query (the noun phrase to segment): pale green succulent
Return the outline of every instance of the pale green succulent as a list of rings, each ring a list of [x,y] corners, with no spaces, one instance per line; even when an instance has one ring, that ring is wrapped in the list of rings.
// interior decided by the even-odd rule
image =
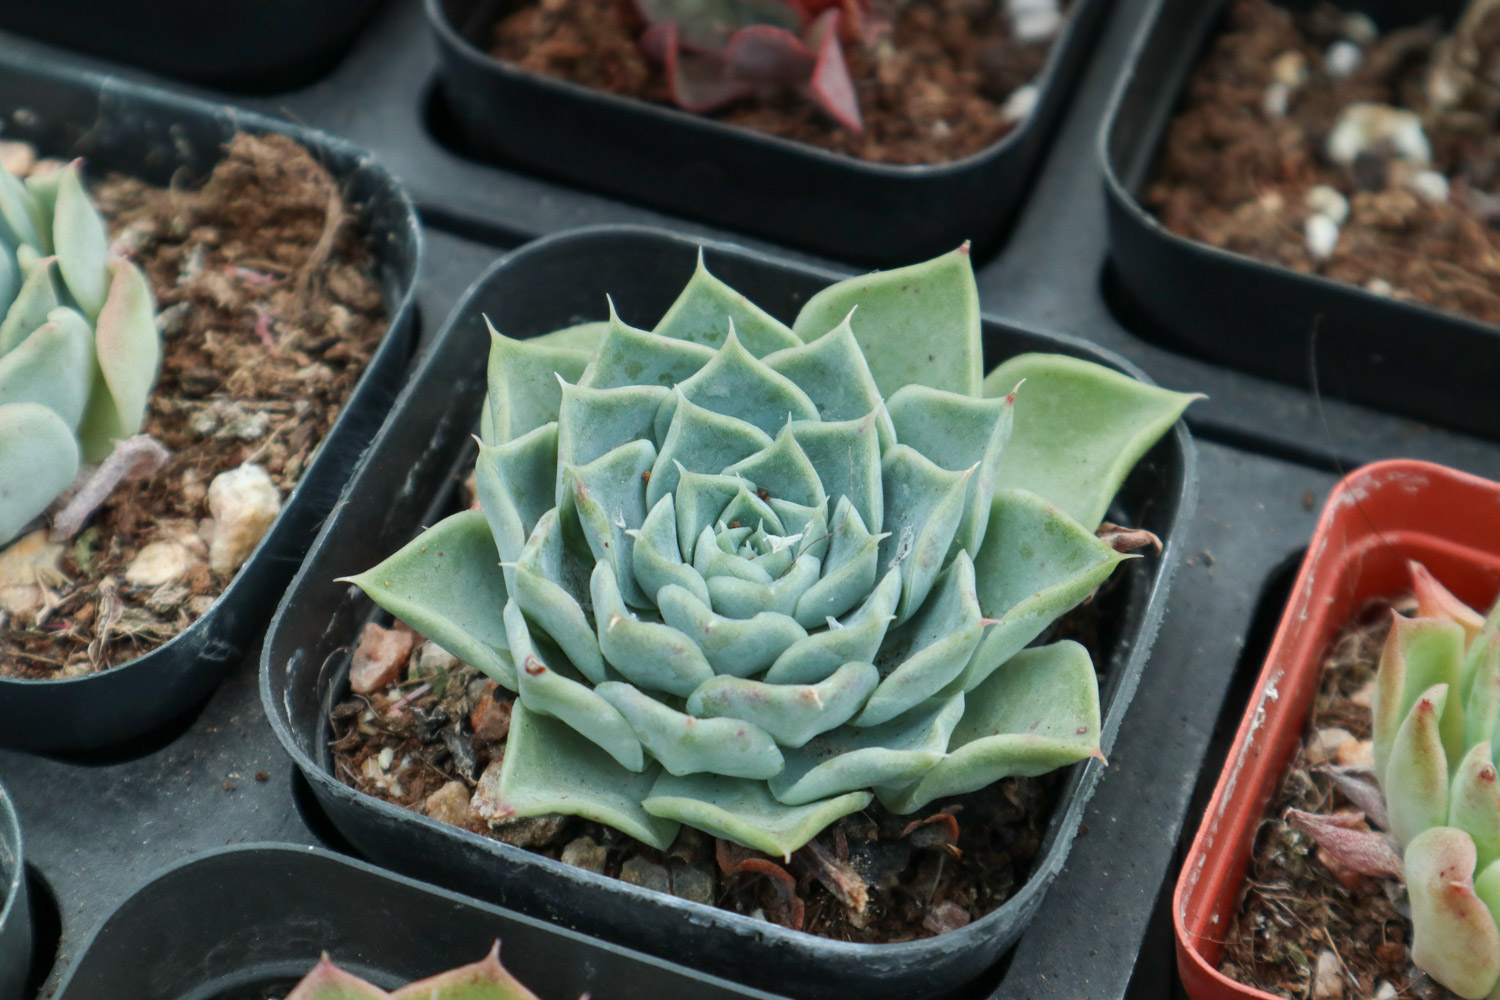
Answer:
[[[354,581],[381,606],[518,694],[502,767],[480,783],[481,810],[495,817],[564,813],[589,817],[663,849],[684,824],[765,852],[785,856],[837,819],[878,799],[898,813],[1014,775],[1037,775],[1100,753],[1098,681],[1086,650],[1072,642],[1024,648],[1104,581],[1125,557],[1095,536],[1108,503],[1134,462],[1175,422],[1192,397],[1154,388],[1096,365],[1050,354],[1015,357],[983,379],[978,295],[966,249],[923,264],[843,281],[813,296],[789,328],[710,275],[702,264],[652,333],[612,318],[525,341],[493,333],[476,478],[482,509],[451,516]]]
[[[387,992],[340,968],[324,956],[314,969],[286,996],[285,1000],[537,1000],[536,996],[506,971],[499,962],[498,942],[484,960]]]
[[[1415,964],[1453,992],[1470,1000],[1500,996],[1500,933],[1493,915],[1500,914],[1500,791],[1493,743],[1500,720],[1500,606],[1485,619],[1461,603],[1419,565],[1413,563],[1419,618],[1396,616],[1378,668],[1373,709],[1374,772],[1384,794],[1390,832],[1404,849],[1403,863],[1413,922],[1412,958]]]
[[[135,265],[108,254],[106,226],[86,194],[76,164],[22,182],[0,168],[0,398],[0,546],[9,541],[72,483],[82,462],[96,462],[107,456],[113,440],[129,437],[140,429],[161,354],[151,290]]]

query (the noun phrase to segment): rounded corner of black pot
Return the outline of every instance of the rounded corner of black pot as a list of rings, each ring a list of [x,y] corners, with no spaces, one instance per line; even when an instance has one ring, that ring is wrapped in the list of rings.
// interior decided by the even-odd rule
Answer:
[[[423,0],[428,19],[438,41],[440,94],[466,144],[481,158],[516,163],[689,218],[728,227],[840,259],[890,267],[941,253],[969,240],[979,255],[997,249],[1024,197],[1112,0],[1079,0],[1034,83],[1040,91],[1035,111],[1018,127],[980,152],[949,163],[910,166],[874,163],[679,110],[523,71],[489,55],[472,39],[505,0]]]
[[[345,197],[359,204],[390,315],[386,333],[277,519],[209,611],[164,645],[104,672],[71,678],[39,680],[0,678],[0,746],[40,752],[80,752],[116,745],[146,734],[198,708],[246,650],[397,396],[416,343],[415,290],[424,239],[414,204],[396,179],[364,151],[336,137],[250,113],[90,73],[52,66],[19,53],[0,53],[0,104],[28,108],[27,126],[6,133],[51,148],[80,152],[108,168],[164,183],[180,164],[203,176],[218,159],[221,145],[237,132],[284,134],[311,150],[345,186]]]
[[[1022,933],[1064,861],[1102,767],[1092,760],[1069,769],[1034,871],[1020,893],[996,911],[956,932],[921,941],[878,946],[830,941],[606,879],[361,795],[334,778],[326,745],[327,714],[343,685],[352,636],[373,612],[366,597],[334,579],[367,568],[410,539],[414,529],[436,513],[477,418],[486,379],[471,358],[485,344],[481,312],[518,337],[536,335],[595,313],[607,286],[625,318],[664,311],[694,266],[699,240],[640,227],[603,227],[549,236],[508,254],[472,286],[446,321],[346,491],[337,515],[329,519],[274,616],[261,657],[261,695],[271,726],[304,775],[327,818],[361,854],[398,870],[664,957],[689,951],[704,971],[753,986],[809,996],[929,997],[956,990],[995,964]],[[1150,652],[1196,494],[1195,452],[1181,421],[1138,464],[1121,495],[1141,513],[1135,520],[1167,540],[1165,552],[1137,575],[1106,670],[1104,740],[1110,746]],[[701,243],[716,274],[772,313],[790,319],[806,298],[838,276],[728,244]],[[985,339],[1006,353],[1051,348],[1139,375],[1131,364],[1082,340],[1007,327],[985,319]]]
[[[1193,5],[1157,0],[1146,17],[1101,130],[1098,151],[1103,167],[1111,276],[1137,334],[1217,363],[1333,398],[1351,401],[1486,435],[1500,435],[1500,416],[1493,407],[1493,372],[1500,363],[1500,327],[1424,305],[1384,297],[1359,286],[1278,266],[1173,233],[1142,204],[1139,196],[1159,156],[1182,91],[1218,25],[1226,0]]]
[[[178,79],[243,94],[273,94],[307,86],[334,69],[384,0],[324,0],[311,4],[290,0],[234,0],[211,4],[188,0],[154,0],[150,3],[131,4],[107,0],[49,0],[45,3],[0,3],[0,29]]]
[[[0,785],[0,1000],[26,1000],[33,955],[33,920],[28,895],[24,848],[19,817],[4,787]]]

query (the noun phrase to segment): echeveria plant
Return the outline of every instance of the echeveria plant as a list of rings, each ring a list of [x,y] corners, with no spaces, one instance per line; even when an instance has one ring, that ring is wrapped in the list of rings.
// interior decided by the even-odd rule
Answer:
[[[847,24],[840,8],[823,0],[634,0],[634,9],[647,26],[640,39],[641,50],[663,66],[671,96],[677,105],[693,113],[714,110],[763,89],[789,89],[803,92],[840,123],[857,134],[863,127],[857,96],[845,60],[840,30],[859,30]],[[863,9],[853,1],[848,6],[858,17]]]
[[[387,992],[336,966],[325,955],[315,968],[288,994],[285,1000],[537,1000],[536,996],[507,972],[499,962],[498,942],[484,960]]]
[[[983,378],[977,290],[966,248],[923,264],[839,282],[812,297],[789,328],[699,267],[652,332],[611,319],[525,341],[493,333],[476,481],[482,509],[454,514],[354,581],[385,609],[518,694],[499,778],[480,787],[483,808],[496,817],[564,813],[589,817],[664,849],[684,824],[771,854],[788,855],[835,820],[878,799],[898,813],[1014,775],[1037,775],[1100,753],[1098,682],[1087,651],[1070,641],[1026,649],[1058,617],[1087,598],[1125,557],[1095,533],[1116,490],[1134,463],[1176,420],[1190,399],[1070,357],[1016,356]]]
[[[151,290],[135,265],[108,254],[105,224],[86,194],[76,164],[22,182],[0,168],[0,414],[0,546],[9,541],[73,482],[81,462],[97,462],[108,454],[115,439],[130,437],[140,429],[161,354]]]

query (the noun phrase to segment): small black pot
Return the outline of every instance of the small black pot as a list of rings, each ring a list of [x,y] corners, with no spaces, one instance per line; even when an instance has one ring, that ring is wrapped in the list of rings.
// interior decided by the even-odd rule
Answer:
[[[361,205],[360,220],[379,266],[390,328],[275,523],[211,609],[183,632],[154,651],[102,673],[75,678],[43,681],[0,679],[0,745],[46,751],[93,749],[137,737],[196,707],[213,690],[225,670],[238,661],[275,602],[399,390],[415,343],[414,285],[423,241],[415,211],[399,184],[362,151],[333,137],[258,116],[67,68],[54,69],[33,58],[0,49],[0,108],[15,109],[4,123],[6,137],[34,142],[45,153],[85,156],[92,172],[124,172],[160,185],[189,182],[207,175],[221,154],[220,146],[238,131],[284,133],[313,151],[338,179],[347,202]]]
[[[1494,372],[1500,369],[1500,328],[1428,306],[1382,297],[1357,286],[1295,271],[1175,235],[1139,203],[1138,195],[1145,189],[1184,88],[1216,33],[1229,0],[1158,0],[1136,46],[1132,68],[1118,92],[1102,138],[1112,271],[1130,311],[1173,343],[1214,362],[1352,400],[1481,433],[1500,434],[1500,411],[1494,406]],[[1467,5],[1460,0],[1335,0],[1338,6],[1367,13],[1385,29],[1416,24],[1437,14],[1451,21]],[[1310,0],[1276,0],[1293,10],[1310,6]]]
[[[904,166],[871,163],[697,115],[530,73],[489,56],[482,36],[511,0],[425,0],[428,17],[439,40],[443,94],[463,139],[482,157],[516,162],[649,205],[843,259],[873,264],[901,264],[946,252],[968,238],[980,254],[996,246],[1021,200],[1059,115],[1110,0],[1077,0],[1036,84],[1041,93],[1035,110],[1016,130],[983,151],[947,164]]]
[[[472,459],[466,449],[485,394],[486,315],[510,336],[532,336],[600,314],[608,292],[626,321],[650,323],[665,310],[693,268],[698,245],[688,239],[643,228],[582,230],[542,240],[506,257],[473,286],[439,333],[274,617],[262,654],[262,698],[273,728],[302,771],[331,821],[358,850],[381,863],[656,955],[693,955],[696,968],[737,981],[805,997],[918,998],[948,992],[983,973],[1019,937],[1067,855],[1101,768],[1095,760],[1066,771],[1039,857],[1028,881],[1007,904],[962,929],[927,940],[885,945],[852,944],[818,937],[609,879],[476,835],[360,794],[333,777],[328,748],[330,707],[347,695],[347,657],[362,624],[380,615],[361,591],[332,581],[373,565],[441,516]],[[1194,496],[1194,451],[1181,426],[1144,457],[1119,494],[1115,520],[1147,527],[1168,541],[1159,559],[1134,561],[1103,604],[1100,664],[1105,748],[1112,744],[1162,618],[1167,587]],[[725,245],[705,247],[712,272],[776,316],[789,321],[803,300],[837,276]],[[1060,351],[1139,374],[1121,359],[1073,339],[984,323],[986,366],[1023,351]]]
[[[156,0],[126,4],[113,0],[0,0],[0,28],[174,77],[241,92],[273,93],[309,83],[333,67],[383,0],[320,0],[316,4],[289,0],[221,0],[212,4],[196,0]]]
[[[32,917],[28,896],[25,863],[19,819],[13,805],[4,788],[0,785],[0,1000],[24,1000],[32,959]]]
[[[481,959],[498,938],[505,967],[544,1000],[572,1000],[586,993],[615,1000],[731,1000],[776,1000],[767,994],[746,991],[680,966],[653,959],[318,850],[288,845],[255,845],[208,852],[170,868],[139,889],[107,918],[87,942],[56,995],[56,1000],[258,1000],[282,995],[326,953],[345,969],[388,989]]]

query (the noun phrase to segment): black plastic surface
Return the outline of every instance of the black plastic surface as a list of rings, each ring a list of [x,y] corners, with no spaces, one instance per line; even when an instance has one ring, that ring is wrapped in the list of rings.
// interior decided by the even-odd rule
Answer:
[[[153,0],[131,3],[105,0],[0,0],[0,26],[66,47],[125,62],[167,75],[236,91],[273,92],[305,85],[323,73],[343,54],[383,0],[216,0]]]
[[[4,787],[0,785],[0,1000],[24,1000],[31,968],[33,934],[22,837],[18,816]]]
[[[1109,207],[1110,258],[1123,295],[1145,323],[1159,328],[1171,342],[1209,360],[1296,384],[1305,383],[1310,364],[1319,371],[1323,392],[1485,434],[1500,434],[1500,409],[1494,405],[1496,372],[1500,372],[1500,328],[1425,305],[1378,295],[1361,287],[1267,263],[1174,234],[1140,203],[1186,83],[1219,31],[1228,0],[1158,0],[1108,124],[1103,144]],[[1436,16],[1455,18],[1467,5],[1459,0],[1340,0],[1340,6],[1373,15],[1386,29],[1414,25]],[[1310,6],[1311,0],[1286,3],[1293,8]]]
[[[199,706],[265,620],[398,390],[417,337],[412,293],[423,240],[414,208],[394,179],[359,150],[338,139],[264,118],[64,68],[50,68],[21,53],[0,49],[0,100],[6,137],[33,141],[47,155],[85,156],[91,172],[121,171],[160,184],[184,184],[205,176],[221,155],[220,145],[239,130],[282,132],[311,148],[339,180],[348,203],[363,205],[359,215],[377,264],[390,318],[390,328],[332,427],[271,528],[212,608],[183,632],[155,650],[103,673],[58,680],[0,679],[0,744],[47,751],[92,749],[137,737]]]
[[[423,0],[440,48],[441,94],[466,145],[479,156],[513,162],[622,197],[847,260],[883,265],[902,264],[940,254],[969,239],[980,254],[996,246],[1019,204],[1110,0],[1077,0],[1039,78],[1036,109],[1013,132],[979,152],[954,163],[910,166],[872,163],[690,113],[527,72],[488,55],[483,43],[511,0]]]
[[[434,503],[446,502],[485,394],[485,318],[512,337],[534,336],[588,318],[601,318],[607,293],[625,320],[649,328],[665,311],[693,271],[697,242],[647,230],[604,229],[552,237],[513,253],[473,287],[440,334],[398,405],[286,596],[268,634],[262,660],[264,701],[272,723],[335,825],[362,853],[385,864],[653,953],[686,949],[704,971],[801,996],[923,997],[947,992],[981,974],[1019,937],[1061,868],[1101,768],[1096,760],[1070,770],[1031,877],[1007,904],[965,928],[927,940],[874,946],[818,938],[588,873],[360,795],[334,778],[327,748],[329,706],[344,695],[348,651],[373,605],[360,593],[333,580],[372,566],[434,521]],[[1111,596],[1100,600],[1103,746],[1110,748],[1145,664],[1165,607],[1167,586],[1181,549],[1176,537],[1191,515],[1195,483],[1192,444],[1180,427],[1145,457],[1121,490],[1113,520],[1146,526],[1167,541],[1161,557],[1132,563]],[[769,312],[790,323],[799,305],[834,276],[726,246],[707,246],[707,262],[712,272]],[[1015,354],[1048,349],[1128,368],[1082,342],[985,322],[986,368]]]
[[[343,968],[387,989],[480,960],[498,938],[504,966],[543,1000],[571,1000],[587,993],[616,1000],[715,1000],[775,998],[706,977],[690,969],[650,958],[321,851],[287,845],[266,844],[213,851],[174,866],[135,892],[90,936],[56,1000],[258,1000],[282,995],[326,953]]]

